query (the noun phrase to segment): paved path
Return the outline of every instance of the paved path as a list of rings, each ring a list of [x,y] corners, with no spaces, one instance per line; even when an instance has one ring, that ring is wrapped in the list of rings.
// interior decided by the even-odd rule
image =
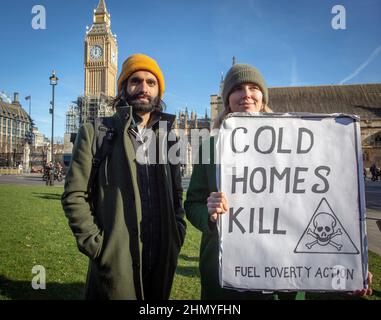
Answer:
[[[0,175],[0,184],[15,184],[28,185],[32,185],[45,186],[46,182],[42,180],[42,174],[28,174],[24,175],[17,176],[7,175]],[[62,182],[54,181],[55,186],[63,186],[64,184],[64,179]]]
[[[374,182],[370,181],[366,181],[365,189],[366,191],[366,197],[367,217],[366,222],[367,226],[368,244],[370,250],[380,255],[381,255],[381,231],[377,225],[377,220],[381,221],[381,181],[376,181]]]

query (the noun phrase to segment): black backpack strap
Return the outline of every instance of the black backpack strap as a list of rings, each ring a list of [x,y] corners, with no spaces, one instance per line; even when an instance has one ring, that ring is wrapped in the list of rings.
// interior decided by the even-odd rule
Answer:
[[[94,135],[92,147],[93,158],[92,161],[92,166],[88,186],[89,194],[93,193],[95,180],[100,166],[102,162],[107,156],[111,154],[112,148],[112,144],[114,139],[115,133],[113,118],[111,117],[101,117],[95,119],[94,124]]]

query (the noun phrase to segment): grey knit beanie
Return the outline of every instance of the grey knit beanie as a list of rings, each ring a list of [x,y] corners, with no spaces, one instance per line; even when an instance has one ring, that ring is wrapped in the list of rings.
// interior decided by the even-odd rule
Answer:
[[[265,104],[269,103],[268,102],[268,90],[264,79],[259,71],[254,67],[250,65],[246,64],[234,64],[230,69],[226,75],[224,82],[222,93],[223,102],[225,107],[228,105],[228,99],[231,92],[234,87],[241,84],[246,83],[253,83],[259,86],[263,95],[263,99]]]

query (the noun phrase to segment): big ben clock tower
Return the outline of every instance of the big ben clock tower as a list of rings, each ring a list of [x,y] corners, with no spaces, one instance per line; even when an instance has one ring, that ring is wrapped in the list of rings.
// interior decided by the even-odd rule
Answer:
[[[86,34],[84,50],[85,58],[85,96],[98,96],[102,94],[107,97],[115,97],[116,95],[117,58],[118,53],[116,36],[112,34],[110,26],[111,25],[110,16],[107,10],[106,5],[104,0],[100,0],[98,6],[94,11],[93,24]]]
[[[112,106],[113,99],[116,95],[117,56],[118,52],[116,36],[112,34],[110,26],[111,24],[110,17],[104,0],[99,0],[98,6],[93,13],[93,24],[89,30],[88,26],[84,46],[84,58],[85,76],[84,95],[79,96],[74,105],[69,106],[69,110],[66,114],[66,130],[64,138],[64,163],[69,166],[74,141],[79,128],[83,123],[94,123],[95,118],[111,116],[115,111]]]

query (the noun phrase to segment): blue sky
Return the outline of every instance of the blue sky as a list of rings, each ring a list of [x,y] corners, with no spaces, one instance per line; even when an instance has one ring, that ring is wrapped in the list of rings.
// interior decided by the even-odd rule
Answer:
[[[139,52],[148,54],[157,60],[163,71],[166,82],[166,91],[164,99],[171,113],[186,107],[202,116],[209,107],[210,95],[218,92],[221,73],[228,71],[234,55],[238,63],[249,63],[260,69],[270,87],[332,84],[381,83],[381,0],[334,1],[326,0],[270,0],[154,0],[134,1],[106,0],[107,8],[111,14],[112,32],[117,34],[119,50],[119,72],[123,61],[131,54]],[[92,13],[100,0],[67,0],[63,1],[47,0],[23,0],[17,1],[1,0],[2,18],[0,22],[1,47],[0,54],[0,90],[12,96],[15,91],[19,92],[23,106],[28,112],[28,104],[24,97],[32,94],[32,117],[41,132],[50,137],[51,117],[48,112],[51,97],[50,74],[54,68],[60,80],[56,89],[55,136],[63,136],[65,128],[65,113],[69,104],[84,91],[84,58],[83,49],[86,27],[92,25]],[[37,4],[45,6],[46,14],[46,30],[34,30],[30,24],[33,18],[32,7]],[[330,11],[337,4],[343,5],[346,11],[346,30],[334,30],[330,22],[336,15]]]

